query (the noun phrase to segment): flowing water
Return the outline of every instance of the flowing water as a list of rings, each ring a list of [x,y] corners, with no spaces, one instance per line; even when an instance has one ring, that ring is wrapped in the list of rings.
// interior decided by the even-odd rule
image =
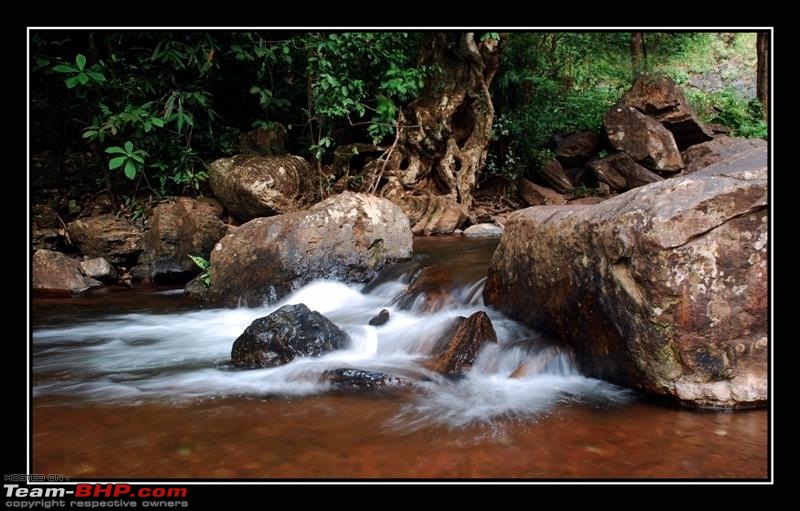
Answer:
[[[61,473],[75,477],[217,477],[221,478],[324,477],[765,477],[767,473],[767,413],[763,411],[728,413],[697,412],[651,403],[631,391],[580,375],[568,350],[558,348],[547,338],[484,306],[481,297],[487,266],[497,241],[430,238],[415,240],[415,261],[393,266],[367,286],[325,281],[311,282],[277,304],[261,308],[219,309],[199,308],[184,301],[179,290],[109,290],[71,301],[40,300],[33,303],[33,470],[37,473]],[[351,335],[350,347],[316,358],[301,358],[279,368],[242,371],[229,367],[231,343],[253,320],[290,303],[302,303],[328,317]],[[457,318],[480,310],[488,312],[499,340],[485,347],[464,379],[445,379],[429,369],[436,343]],[[323,372],[345,366],[399,375],[414,382],[412,389],[379,395],[344,393],[324,383]],[[428,313],[423,295],[407,310],[398,309],[397,301],[422,266],[444,276],[441,286],[447,299],[442,309]],[[367,322],[383,308],[390,310],[390,322],[376,328]]]

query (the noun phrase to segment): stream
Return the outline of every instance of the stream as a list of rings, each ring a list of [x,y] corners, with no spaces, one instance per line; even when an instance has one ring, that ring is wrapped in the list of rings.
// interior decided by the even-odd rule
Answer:
[[[688,410],[652,400],[633,391],[581,375],[568,349],[556,348],[553,340],[484,306],[481,296],[488,264],[498,240],[416,238],[414,261],[391,266],[368,286],[325,281],[311,282],[276,304],[261,308],[216,309],[185,302],[179,289],[104,289],[74,300],[35,300],[32,304],[32,472],[59,473],[75,478],[109,477],[210,478],[402,478],[407,477],[638,478],[767,477],[768,411],[715,412]],[[323,314],[351,335],[350,347],[316,358],[300,358],[276,369],[238,370],[229,366],[232,343],[253,320],[294,302]],[[482,310],[490,316],[499,342],[485,346],[464,379],[450,380],[430,371],[433,350],[456,318]],[[390,373],[415,382],[410,390],[380,394],[346,393],[325,383],[323,372],[345,367]],[[422,265],[448,274],[445,305],[435,312],[426,312],[422,296],[407,310],[400,310],[395,303]],[[374,328],[367,322],[382,309],[390,311],[389,323]]]

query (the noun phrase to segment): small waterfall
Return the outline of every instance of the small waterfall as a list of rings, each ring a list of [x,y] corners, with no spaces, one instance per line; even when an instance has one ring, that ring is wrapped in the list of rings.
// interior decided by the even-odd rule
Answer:
[[[438,310],[424,313],[418,303],[406,310],[397,306],[398,300],[422,269],[412,262],[392,266],[368,285],[348,285],[332,281],[313,281],[272,306],[257,308],[213,309],[171,314],[141,313],[109,315],[69,326],[36,329],[33,334],[34,395],[71,395],[84,399],[119,402],[139,402],[149,400],[177,401],[224,396],[308,395],[330,390],[320,379],[325,370],[347,367],[404,375],[415,380],[416,395],[403,414],[412,422],[438,421],[457,426],[494,417],[536,414],[558,401],[581,399],[611,402],[625,399],[627,390],[579,375],[570,352],[548,343],[541,335],[483,305],[481,296],[486,277],[447,290],[450,300]],[[350,347],[315,358],[299,358],[280,368],[235,371],[229,364],[232,343],[252,321],[284,305],[302,303],[328,317],[351,336]],[[430,371],[426,365],[439,341],[457,317],[468,316],[482,309],[490,316],[499,341],[483,348],[470,371],[461,380],[449,380]],[[387,324],[375,327],[367,322],[383,308],[391,314]]]

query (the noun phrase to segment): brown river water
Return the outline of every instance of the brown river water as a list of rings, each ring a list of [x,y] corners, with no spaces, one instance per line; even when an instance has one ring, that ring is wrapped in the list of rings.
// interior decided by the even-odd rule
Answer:
[[[455,317],[486,309],[479,298],[483,280],[496,241],[476,241],[454,238],[415,239],[415,263],[396,266],[365,289],[332,282],[310,283],[285,301],[306,304],[330,318],[351,334],[352,348],[317,359],[296,360],[283,368],[239,372],[228,367],[231,343],[252,320],[276,309],[203,309],[184,301],[178,291],[167,289],[107,290],[72,300],[36,300],[32,305],[33,349],[32,471],[86,479],[109,478],[520,478],[539,479],[562,478],[765,478],[768,474],[768,411],[719,412],[689,410],[649,399],[632,391],[581,376],[567,356],[536,365],[542,371],[519,378],[509,377],[523,361],[537,361],[537,350],[524,347],[548,344],[547,339],[490,310],[500,345],[482,351],[471,372],[461,381],[446,380],[425,369],[433,344]],[[396,310],[391,306],[419,263],[445,272],[455,304],[435,313]],[[324,369],[354,367],[404,375],[418,382],[412,391],[379,395],[334,392],[318,381]],[[366,324],[382,307],[391,310],[391,322],[377,329]]]

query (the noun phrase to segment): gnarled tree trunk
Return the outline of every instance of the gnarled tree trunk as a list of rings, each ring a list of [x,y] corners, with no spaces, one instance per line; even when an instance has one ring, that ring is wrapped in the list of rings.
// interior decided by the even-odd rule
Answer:
[[[402,110],[399,117],[396,143],[386,162],[376,162],[376,171],[380,193],[402,207],[411,219],[415,234],[452,233],[465,218],[471,202],[477,174],[484,167],[494,112],[488,88],[499,66],[499,49],[502,39],[489,38],[479,41],[476,33],[462,33],[431,33],[420,57],[420,64],[435,70],[427,80],[421,95]]]

